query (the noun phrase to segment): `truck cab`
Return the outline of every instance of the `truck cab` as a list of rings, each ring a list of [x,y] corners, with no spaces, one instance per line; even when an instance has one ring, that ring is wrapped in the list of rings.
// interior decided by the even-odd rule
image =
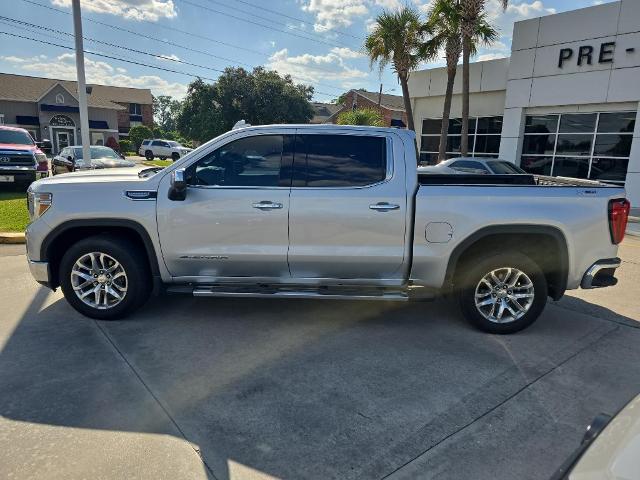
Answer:
[[[0,126],[0,184],[5,185],[9,184],[25,188],[35,180],[48,176],[49,168],[47,156],[39,147],[37,143],[26,130],[14,127]]]

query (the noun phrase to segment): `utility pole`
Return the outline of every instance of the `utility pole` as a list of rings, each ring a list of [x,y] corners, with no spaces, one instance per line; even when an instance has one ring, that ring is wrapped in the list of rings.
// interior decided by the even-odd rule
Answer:
[[[378,102],[377,103],[379,108],[381,104],[383,85],[381,82],[380,86],[378,98]]]
[[[87,166],[91,166],[89,124],[87,95],[85,75],[84,57],[80,0],[72,0],[75,43],[78,95],[80,122],[81,137],[83,154],[83,161]]]

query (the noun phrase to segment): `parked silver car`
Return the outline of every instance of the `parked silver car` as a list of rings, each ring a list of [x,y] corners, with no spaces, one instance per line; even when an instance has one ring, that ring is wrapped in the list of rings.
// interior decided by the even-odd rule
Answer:
[[[511,162],[501,159],[474,157],[458,157],[449,159],[432,166],[421,166],[418,171],[425,173],[449,173],[454,174],[458,173],[477,174],[524,174],[528,173]]]

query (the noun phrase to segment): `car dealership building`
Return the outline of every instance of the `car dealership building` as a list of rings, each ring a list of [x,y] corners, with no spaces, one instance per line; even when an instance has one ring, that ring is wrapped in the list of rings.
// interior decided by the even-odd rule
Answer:
[[[518,22],[514,26],[510,58],[471,63],[470,78],[470,118],[469,154],[482,157],[499,157],[513,162],[532,173],[592,179],[625,184],[633,207],[640,207],[640,119],[638,115],[640,99],[640,0],[624,0]],[[411,73],[409,86],[422,163],[436,163],[447,75],[444,67]],[[460,155],[462,69],[459,65],[455,82],[447,149],[449,157]]]

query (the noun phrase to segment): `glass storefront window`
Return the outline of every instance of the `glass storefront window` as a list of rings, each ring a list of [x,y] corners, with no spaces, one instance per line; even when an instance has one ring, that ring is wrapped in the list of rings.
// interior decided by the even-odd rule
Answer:
[[[503,118],[501,116],[491,117],[470,118],[469,125],[469,156],[497,157],[499,152],[501,134]],[[420,149],[420,163],[433,164],[437,163],[440,138],[441,119],[423,119]],[[462,120],[458,118],[449,119],[446,156],[451,158],[460,156]]]
[[[551,175],[551,170],[553,162],[553,156],[521,156],[521,162],[520,167],[526,171],[532,174],[541,175]]]
[[[530,173],[537,174],[597,179],[597,180],[623,183],[625,180],[637,112],[608,112],[604,113],[577,113],[546,115],[530,115],[526,117],[521,162],[521,167]]]
[[[559,133],[591,133],[595,132],[595,127],[597,119],[597,114],[562,114],[559,127]]]
[[[590,178],[605,181],[624,182],[625,180],[629,160],[626,158],[594,158],[591,167]]]
[[[556,155],[572,155],[589,156],[591,153],[591,146],[593,138],[593,135],[576,134],[559,134],[558,136],[556,150]]]
[[[557,131],[558,125],[559,115],[532,115],[526,117],[525,128],[525,133],[551,133],[555,135]]]
[[[588,179],[589,167],[589,159],[576,157],[572,158],[562,157],[556,157],[554,161],[552,173],[553,176],[559,176]]]

